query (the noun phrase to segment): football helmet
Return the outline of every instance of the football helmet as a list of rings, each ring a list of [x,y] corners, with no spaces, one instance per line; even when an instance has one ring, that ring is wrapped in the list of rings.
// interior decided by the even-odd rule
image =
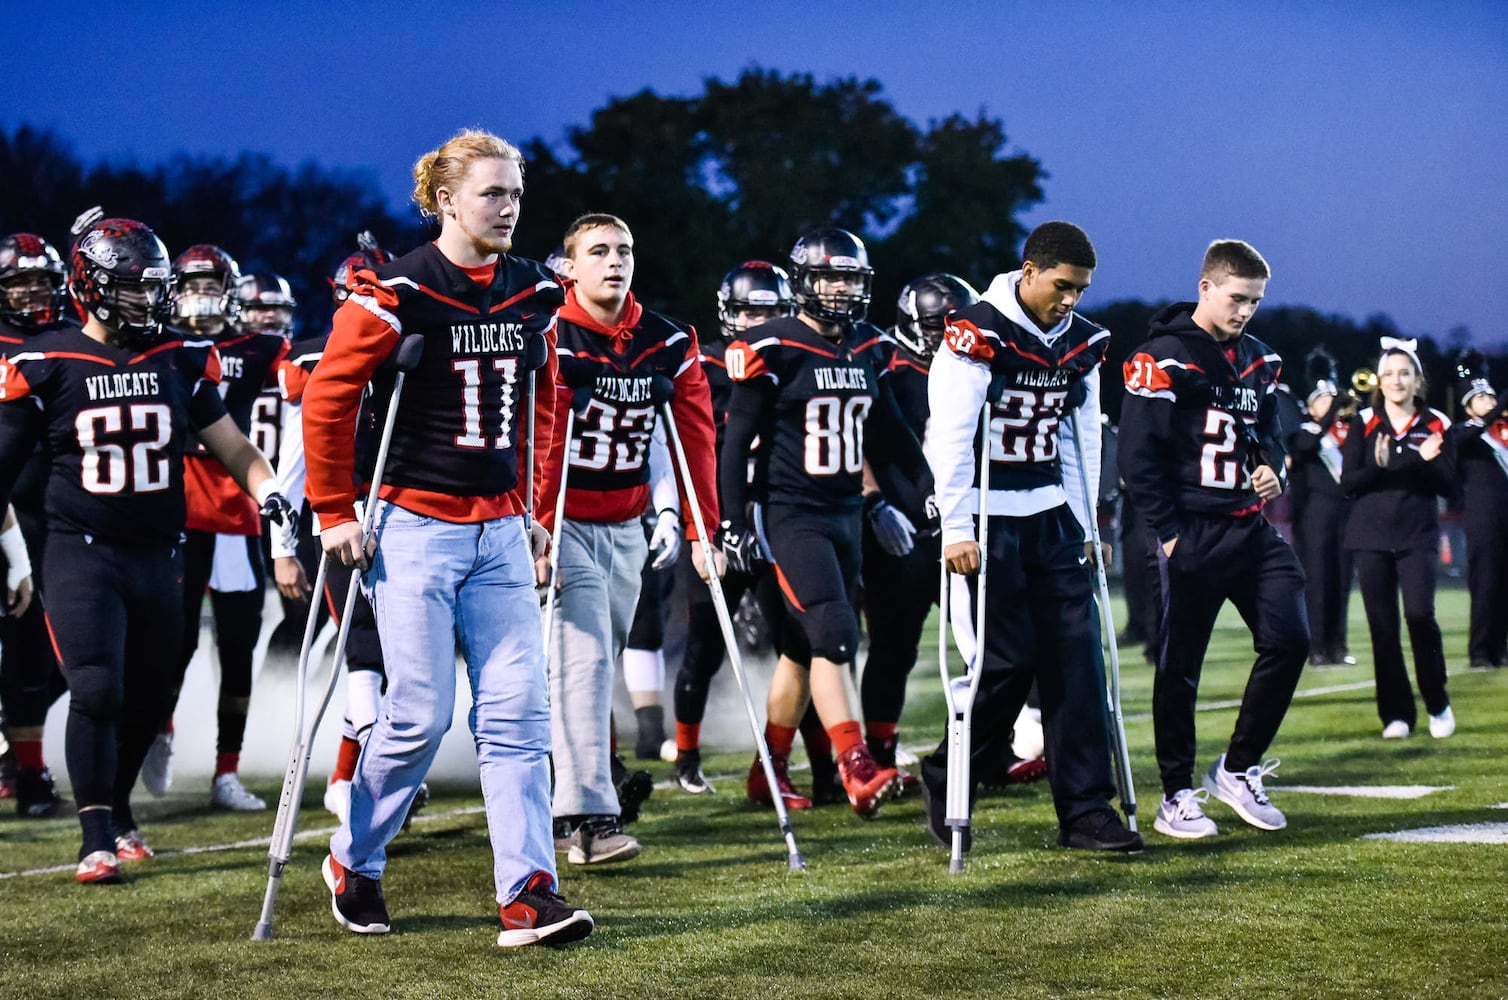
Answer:
[[[252,272],[242,277],[236,288],[239,313],[239,328],[245,332],[277,335],[291,340],[297,303],[287,279],[270,272]]]
[[[238,264],[225,250],[211,244],[197,244],[185,250],[173,263],[174,276],[177,283],[173,306],[173,318],[182,321],[203,320],[229,322],[236,318],[237,310],[236,289],[241,277]]]
[[[379,247],[371,231],[363,231],[357,235],[358,250],[345,258],[336,266],[333,276],[330,280],[332,286],[334,299],[337,305],[345,301],[350,295],[348,280],[351,274],[360,269],[373,269],[394,260],[393,255]]]
[[[926,361],[932,358],[942,341],[945,318],[949,312],[979,302],[979,294],[968,282],[952,274],[932,273],[915,279],[903,287],[898,298],[894,338],[909,352],[919,360]]]
[[[843,229],[829,227],[806,234],[797,241],[790,254],[793,270],[795,299],[801,311],[822,322],[837,324],[859,321],[865,317],[870,299],[873,275],[865,245],[859,237]],[[844,281],[846,287],[818,292],[818,281]]]
[[[717,294],[719,327],[722,338],[729,341],[741,338],[748,329],[774,318],[794,315],[796,308],[792,283],[785,270],[768,261],[746,261],[732,270],[723,278]]]
[[[61,317],[67,301],[66,282],[67,269],[58,251],[42,237],[28,233],[16,233],[0,239],[0,317],[20,328],[37,329],[56,323]]]
[[[149,227],[138,221],[114,218],[96,220],[81,227],[69,257],[68,290],[86,312],[120,335],[124,345],[140,349],[161,338],[171,305],[174,277],[166,247]]]

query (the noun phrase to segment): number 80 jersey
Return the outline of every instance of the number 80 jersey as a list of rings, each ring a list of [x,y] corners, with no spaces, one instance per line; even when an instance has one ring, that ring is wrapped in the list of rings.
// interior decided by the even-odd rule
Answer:
[[[839,344],[824,338],[797,318],[780,318],[758,326],[750,335],[749,341],[731,344],[724,355],[728,373],[735,385],[768,383],[774,402],[764,409],[755,454],[755,496],[767,501],[836,506],[858,506],[862,497],[866,423],[881,393],[880,378],[886,369],[880,330],[867,323],[857,324]],[[723,461],[735,461],[737,456],[724,455]]]
[[[90,535],[125,544],[176,544],[186,521],[182,464],[189,433],[213,424],[227,413],[218,391],[219,361],[210,341],[167,341],[141,353],[100,343],[71,326],[33,337],[22,349],[0,362],[0,494],[6,494],[37,439],[43,440],[51,460],[45,496],[49,530]]]

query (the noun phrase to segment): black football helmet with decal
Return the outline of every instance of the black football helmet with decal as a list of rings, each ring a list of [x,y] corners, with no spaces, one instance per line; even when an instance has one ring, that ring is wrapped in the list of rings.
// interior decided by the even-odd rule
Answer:
[[[238,326],[243,332],[276,335],[291,340],[297,303],[287,279],[271,272],[253,272],[243,276],[236,288],[239,316]]]
[[[720,336],[729,341],[739,339],[751,328],[774,318],[794,315],[796,310],[795,296],[791,280],[785,270],[769,262],[756,260],[744,262],[725,275],[717,292]]]
[[[807,233],[797,241],[790,254],[793,270],[795,299],[801,311],[824,323],[841,324],[860,321],[865,317],[870,300],[874,272],[863,241],[851,232],[840,228],[826,228]],[[818,292],[816,282],[820,279],[840,278],[854,279],[847,290]]]
[[[217,319],[223,324],[236,320],[238,308],[236,292],[241,276],[238,264],[229,253],[212,244],[197,244],[182,252],[172,265],[176,284],[172,316],[177,321],[212,327]]]
[[[66,283],[67,269],[58,251],[44,239],[32,233],[17,233],[0,238],[0,318],[21,329],[39,329],[53,324],[62,318],[67,301]]]
[[[977,303],[980,297],[977,291],[963,279],[948,273],[931,273],[912,280],[900,292],[897,303],[897,317],[893,335],[897,342],[920,361],[929,361],[935,354],[942,341],[944,321],[949,312]]]
[[[141,349],[161,339],[171,305],[174,277],[166,247],[150,228],[138,220],[96,217],[90,222],[87,212],[76,226],[76,239],[71,249],[68,270],[68,291],[84,310],[118,335],[123,346]]]

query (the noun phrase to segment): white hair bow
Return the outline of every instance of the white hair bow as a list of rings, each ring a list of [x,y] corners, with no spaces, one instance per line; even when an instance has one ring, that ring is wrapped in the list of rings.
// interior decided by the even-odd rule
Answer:
[[[1417,338],[1404,339],[1384,336],[1380,340],[1380,346],[1383,354],[1393,351],[1401,352],[1410,358],[1417,372],[1422,374],[1422,366],[1417,354]]]

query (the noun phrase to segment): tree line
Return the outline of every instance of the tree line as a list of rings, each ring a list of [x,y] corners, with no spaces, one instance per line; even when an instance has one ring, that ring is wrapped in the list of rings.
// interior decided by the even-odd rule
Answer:
[[[874,79],[829,80],[754,68],[727,82],[710,78],[694,97],[666,97],[649,90],[611,100],[554,146],[537,137],[524,142],[527,195],[515,252],[542,260],[555,248],[567,224],[583,211],[608,211],[630,222],[639,248],[635,286],[647,304],[711,333],[715,322],[715,290],[723,273],[745,259],[784,261],[797,235],[821,226],[838,225],[864,236],[877,272],[870,316],[883,326],[893,321],[893,305],[904,282],[929,270],[954,272],[982,288],[995,273],[1018,267],[1025,212],[1041,201],[1049,174],[1035,158],[1009,149],[1004,121],[986,114],[949,116],[920,127],[895,111]],[[0,135],[0,232],[34,231],[65,249],[72,218],[92,204],[149,223],[174,253],[199,241],[222,245],[248,270],[271,270],[288,277],[300,302],[299,329],[313,333],[329,323],[329,272],[354,246],[355,233],[370,229],[384,247],[401,252],[434,235],[408,206],[396,211],[379,192],[371,172],[327,169],[311,162],[288,168],[257,152],[219,159],[178,154],[156,165],[104,162],[86,166],[59,136],[23,125]],[[1261,311],[1252,330],[1285,356],[1287,381],[1303,396],[1309,384],[1304,357],[1319,343],[1335,356],[1343,384],[1354,369],[1375,360],[1378,335],[1398,333],[1386,315],[1354,321],[1303,307]],[[1140,339],[1157,304],[1121,300],[1085,313],[1114,331],[1110,360],[1115,366]],[[1419,345],[1437,404],[1444,404],[1464,330]],[[1108,378],[1105,403],[1113,418],[1119,408],[1118,378]],[[1498,357],[1494,371],[1508,373],[1508,357]]]

